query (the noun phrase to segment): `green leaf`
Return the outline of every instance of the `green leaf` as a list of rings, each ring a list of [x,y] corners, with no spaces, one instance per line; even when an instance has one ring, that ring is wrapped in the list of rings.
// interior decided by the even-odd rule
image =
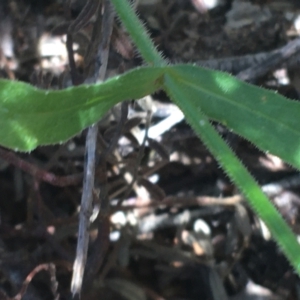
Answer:
[[[239,188],[247,198],[249,204],[256,213],[266,224],[277,242],[299,275],[300,273],[300,246],[295,236],[290,228],[276,209],[266,196],[247,170],[238,159],[226,143],[218,134],[208,119],[202,111],[198,102],[198,95],[190,91],[191,82],[186,81],[177,75],[173,77],[173,72],[172,75],[165,75],[165,82],[164,87],[171,98],[182,110],[187,120],[200,138],[208,148],[223,168],[228,175]]]
[[[190,66],[180,66],[166,69],[164,87],[171,97],[173,101],[181,107],[188,121],[196,131],[199,136],[213,153],[230,177],[248,198],[249,202],[261,218],[266,222],[274,237],[299,275],[300,271],[300,247],[294,235],[272,204],[264,195],[252,177],[238,160],[234,154],[209,123],[208,117],[219,121],[233,129],[253,142],[263,150],[270,150],[295,166],[299,167],[299,126],[299,105],[282,97],[246,84],[238,81],[226,74]],[[160,60],[157,51],[139,23],[138,19],[131,21],[132,9],[128,6],[123,8],[123,3],[129,4],[127,0],[112,0],[119,15],[136,44],[144,59],[150,64],[163,65]],[[294,141],[292,150],[281,150],[282,146],[292,147],[288,143]],[[146,41],[142,41],[144,34]]]
[[[5,80],[0,80],[0,144],[6,147],[21,151],[30,151],[40,145],[54,144],[63,142],[97,121],[113,106],[119,102],[128,99],[139,98],[154,92],[161,87],[162,83],[160,79],[164,72],[163,68],[154,68],[139,68],[120,76],[115,77],[100,84],[92,85],[85,85],[69,88],[64,90],[54,91],[43,90],[35,88],[30,85],[20,82]]]
[[[187,102],[193,105],[195,111],[203,112],[206,116],[223,124],[236,133],[246,138],[262,150],[271,152],[297,168],[300,168],[300,103],[286,98],[271,91],[254,86],[241,81],[225,73],[206,69],[190,65],[179,65],[169,68],[167,71],[185,91],[185,100],[180,103],[176,102],[182,109]]]

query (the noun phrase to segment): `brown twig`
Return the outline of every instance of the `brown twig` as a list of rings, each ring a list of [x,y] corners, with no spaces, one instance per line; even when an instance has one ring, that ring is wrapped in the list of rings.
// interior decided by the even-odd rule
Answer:
[[[67,32],[67,37],[66,46],[68,54],[69,64],[71,77],[73,85],[78,85],[83,83],[85,78],[84,79],[84,75],[79,74],[78,70],[77,70],[75,61],[74,57],[73,44],[73,35],[85,26],[86,26],[89,21],[98,9],[100,2],[100,0],[88,0],[80,14],[78,16],[70,25]]]
[[[134,173],[132,177],[132,179],[123,197],[119,199],[117,203],[117,207],[120,208],[122,204],[123,201],[128,197],[131,192],[134,185],[135,184],[138,177],[138,169],[141,162],[142,158],[144,154],[145,146],[145,144],[147,140],[149,127],[150,125],[151,115],[149,111],[148,111],[147,115],[145,133],[144,138],[141,145],[139,149],[138,155],[135,164]]]
[[[240,195],[236,195],[231,197],[221,198],[212,197],[204,196],[175,196],[167,196],[164,200],[160,201],[152,201],[146,204],[124,205],[120,207],[116,206],[112,208],[112,212],[121,211],[128,211],[136,209],[158,208],[159,207],[180,207],[185,206],[185,207],[198,205],[196,206],[233,206],[241,202],[244,198]]]
[[[49,263],[51,264],[43,264],[39,265],[32,270],[28,275],[23,283],[20,291],[16,296],[12,298],[8,298],[8,300],[21,300],[25,294],[30,283],[36,274],[43,270],[48,271],[50,275],[51,284],[51,288],[52,292],[56,299],[60,298],[59,297],[59,296],[56,291],[57,291],[57,284],[56,277],[55,273],[56,273],[54,264]]]
[[[237,76],[240,79],[246,81],[251,81],[256,79],[264,75],[271,70],[273,70],[279,65],[299,52],[300,48],[300,38],[297,38],[281,48],[275,51],[274,52],[268,59],[263,62],[250,67],[249,68],[238,73]]]
[[[99,270],[103,264],[106,253],[109,247],[109,216],[101,214],[99,220],[97,220],[98,224],[97,228],[98,234],[96,239],[93,245],[91,250],[91,254],[87,262],[86,272],[84,278],[84,285],[85,289],[88,289],[95,275]]]
[[[62,176],[58,176],[50,172],[48,172],[39,168],[20,158],[15,154],[0,147],[0,155],[3,159],[24,171],[28,173],[38,180],[43,181],[55,186],[63,187],[77,184],[81,181],[83,176],[82,173],[72,175]]]
[[[77,33],[78,31],[86,26],[97,10],[99,5],[99,0],[88,0],[80,13],[77,17],[70,25],[68,29],[68,33],[73,34]]]

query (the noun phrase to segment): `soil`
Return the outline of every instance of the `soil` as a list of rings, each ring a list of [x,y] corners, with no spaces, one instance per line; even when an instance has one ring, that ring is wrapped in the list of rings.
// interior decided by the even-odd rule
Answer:
[[[165,130],[162,121],[178,111],[163,92],[158,92],[141,101],[128,102],[113,109],[99,123],[95,186],[93,191],[95,217],[90,227],[89,251],[81,300],[109,299],[236,300],[242,299],[289,300],[300,299],[299,279],[271,237],[263,222],[255,216],[242,196],[183,119]],[[86,130],[63,145],[43,146],[30,153],[16,153],[0,147],[0,299],[73,299],[70,291],[73,263],[75,258],[85,153]],[[202,0],[140,0],[136,5],[140,16],[159,49],[170,62],[196,62],[202,60],[232,57],[271,51],[285,45],[300,34],[299,24],[300,6],[298,1],[270,0],[258,1],[224,0],[215,1],[215,7],[209,8],[211,2]],[[1,0],[0,5],[0,76],[7,79],[24,81],[40,88],[49,89],[65,88],[71,85],[72,79],[66,46],[67,27],[80,15],[86,1],[32,0]],[[216,129],[234,150],[262,187],[273,184],[282,188],[270,197],[294,231],[299,236],[300,181],[299,172],[271,154],[262,152],[253,145],[216,123]],[[109,54],[107,78],[143,64],[120,22],[115,20]],[[297,70],[280,69],[257,80],[257,84],[278,91],[288,97],[299,100],[296,84]],[[95,21],[95,15],[74,36],[74,56],[78,75],[83,74],[87,64],[84,58]],[[148,126],[154,137],[144,145],[138,139]],[[97,215],[100,200],[108,203]],[[153,116],[149,123],[146,113],[150,108]],[[280,72],[286,79],[284,84],[277,78]],[[122,109],[128,109],[128,115],[122,120]],[[109,154],[102,156],[108,148]]]

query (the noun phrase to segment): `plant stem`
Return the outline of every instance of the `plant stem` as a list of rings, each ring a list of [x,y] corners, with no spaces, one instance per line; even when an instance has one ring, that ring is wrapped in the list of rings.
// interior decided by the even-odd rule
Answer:
[[[143,58],[149,65],[154,66],[162,66],[167,65],[161,54],[157,50],[155,46],[147,33],[147,31],[135,13],[133,9],[127,0],[111,0],[116,10],[117,14],[120,18],[125,26],[130,36],[134,43],[137,47],[140,53]]]

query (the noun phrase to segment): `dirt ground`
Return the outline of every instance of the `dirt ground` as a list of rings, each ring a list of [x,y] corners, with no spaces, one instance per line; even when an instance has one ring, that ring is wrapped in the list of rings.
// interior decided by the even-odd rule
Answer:
[[[98,135],[93,217],[89,232],[90,239],[82,299],[87,300],[105,299],[127,300],[243,300],[300,300],[300,286],[299,279],[271,238],[268,230],[261,220],[254,215],[241,195],[183,119],[179,111],[161,91],[151,96],[117,106],[100,121]],[[30,153],[16,153],[0,147],[0,299],[30,300],[71,299],[70,286],[73,264],[75,258],[85,153],[86,130],[65,144],[41,147]],[[227,60],[259,53],[268,53],[283,46],[300,35],[300,2],[296,0],[215,0],[140,0],[135,4],[141,18],[159,49],[170,62],[215,62],[217,58]],[[0,0],[0,73],[2,78],[24,81],[45,89],[60,89],[72,85],[72,71],[66,46],[67,27],[80,15],[86,1],[40,0]],[[300,173],[286,164],[278,157],[260,151],[247,141],[237,136],[219,124],[214,125],[248,168],[288,222],[296,234],[300,235]],[[119,74],[143,63],[120,22],[115,20],[109,54],[107,77]],[[255,84],[275,90],[293,99],[299,99],[298,68],[296,64],[291,67],[281,66],[254,80]],[[74,62],[79,75],[83,74],[88,63],[84,58],[91,40],[95,16],[91,16],[86,25],[73,35]],[[235,74],[241,70],[224,70]],[[147,113],[150,109],[152,116],[150,121]],[[124,118],[123,109],[129,112]],[[144,140],[145,131],[149,138]]]

